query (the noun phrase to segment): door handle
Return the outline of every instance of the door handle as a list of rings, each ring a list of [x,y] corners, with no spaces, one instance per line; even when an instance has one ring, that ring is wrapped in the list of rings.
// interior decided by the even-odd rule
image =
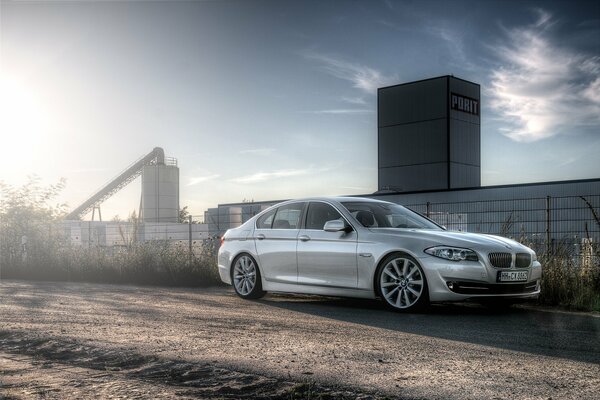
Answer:
[[[264,234],[259,234],[255,237],[257,238],[255,239],[262,240],[266,238]]]
[[[311,240],[312,239],[308,236],[306,235],[302,235],[298,237],[298,239],[304,242]]]

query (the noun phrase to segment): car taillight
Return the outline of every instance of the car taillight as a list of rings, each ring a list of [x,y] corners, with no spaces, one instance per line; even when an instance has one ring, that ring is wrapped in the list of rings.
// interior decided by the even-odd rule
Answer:
[[[223,236],[220,238],[220,246],[222,246],[223,245],[225,240]]]

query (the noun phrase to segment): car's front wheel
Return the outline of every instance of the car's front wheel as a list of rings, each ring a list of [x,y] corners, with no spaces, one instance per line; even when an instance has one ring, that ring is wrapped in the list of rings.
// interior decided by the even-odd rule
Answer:
[[[397,311],[412,311],[424,308],[429,302],[428,288],[426,278],[422,268],[416,260],[408,254],[400,253],[394,253],[385,258],[378,269],[377,280],[377,287],[380,295],[387,306]]]
[[[262,285],[260,273],[257,263],[249,254],[241,254],[234,260],[232,270],[231,268],[232,281],[236,294],[245,299],[256,299],[264,296],[266,292],[262,290]]]

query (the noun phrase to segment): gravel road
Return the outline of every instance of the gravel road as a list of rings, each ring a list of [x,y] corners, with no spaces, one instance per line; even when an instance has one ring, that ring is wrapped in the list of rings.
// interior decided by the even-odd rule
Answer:
[[[474,305],[439,305],[422,314],[398,314],[384,309],[378,302],[309,296],[269,295],[260,301],[245,301],[236,297],[230,288],[180,289],[69,283],[39,283],[0,281],[0,398],[247,398],[292,399],[296,398],[505,399],[597,399],[600,392],[600,317],[596,314],[570,313],[521,307],[497,311]]]

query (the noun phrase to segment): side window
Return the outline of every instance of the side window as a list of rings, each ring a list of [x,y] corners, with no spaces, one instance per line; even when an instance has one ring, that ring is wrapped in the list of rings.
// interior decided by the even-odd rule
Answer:
[[[296,203],[287,205],[278,208],[273,222],[272,229],[298,229],[300,224],[300,219],[304,205],[306,203]]]
[[[276,210],[273,210],[266,213],[257,219],[256,226],[257,229],[271,229],[272,224],[274,215],[275,215]]]
[[[328,221],[340,219],[342,218],[338,211],[330,205],[325,203],[317,202],[311,202],[308,209],[306,225],[306,229],[322,230],[326,222]]]

